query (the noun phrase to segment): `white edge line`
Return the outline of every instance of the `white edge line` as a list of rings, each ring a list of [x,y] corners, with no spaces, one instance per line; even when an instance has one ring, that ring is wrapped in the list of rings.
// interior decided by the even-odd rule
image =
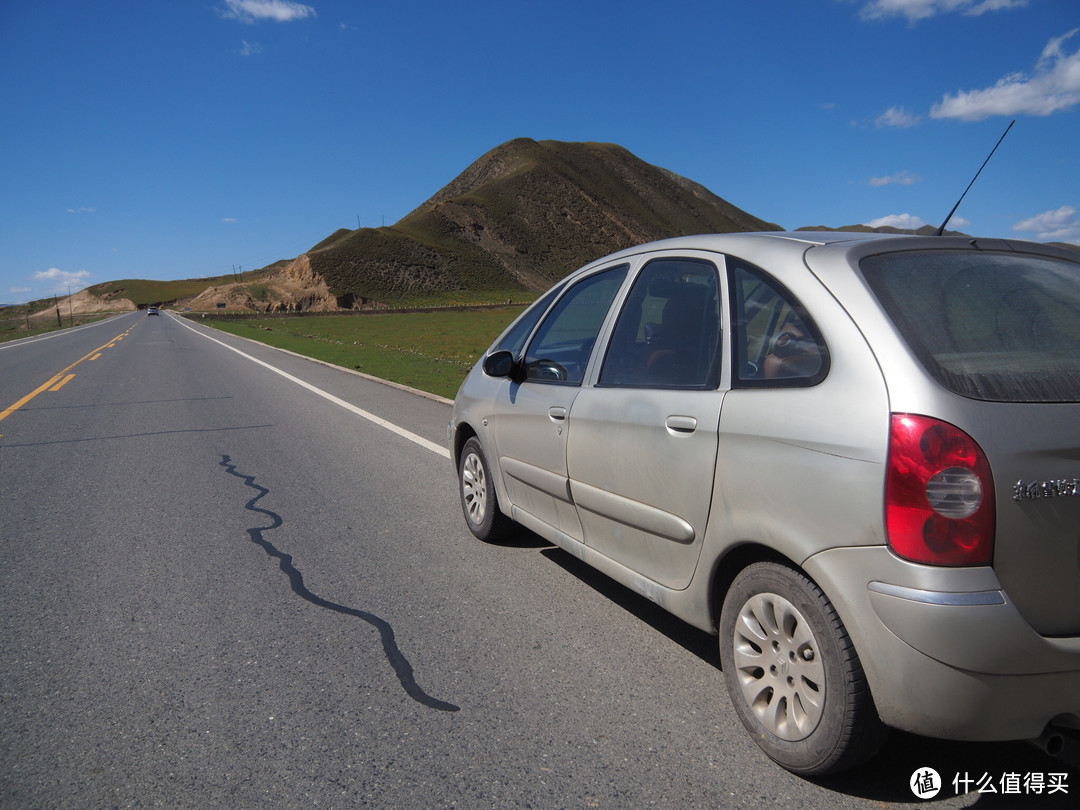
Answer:
[[[131,311],[108,316],[100,320],[80,325],[79,327],[68,327],[59,329],[43,334],[6,341],[0,344],[0,351],[10,348],[29,345],[45,340],[70,334],[90,328],[106,324],[116,319],[132,314]]]
[[[340,365],[266,343],[244,336],[233,333],[227,333],[232,337],[278,352],[331,368],[337,371],[364,379],[405,392],[409,394],[451,406],[454,404],[454,400],[415,388]]]
[[[200,331],[186,322],[184,318],[173,318],[179,323],[199,336],[218,344],[308,390],[341,407],[346,410],[449,460],[450,456],[448,448],[444,447],[360,408],[336,396],[290,374],[266,362],[252,356],[226,343]]]

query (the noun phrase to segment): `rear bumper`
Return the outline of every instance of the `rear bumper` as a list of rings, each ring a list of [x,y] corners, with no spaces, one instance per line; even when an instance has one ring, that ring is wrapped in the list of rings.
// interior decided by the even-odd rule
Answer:
[[[904,562],[883,547],[834,549],[811,557],[804,567],[833,601],[855,643],[882,720],[892,726],[928,736],[970,740],[1028,739],[1039,736],[1050,721],[1080,729],[1080,638],[1044,638],[1034,631],[1017,611],[990,568],[942,569]]]

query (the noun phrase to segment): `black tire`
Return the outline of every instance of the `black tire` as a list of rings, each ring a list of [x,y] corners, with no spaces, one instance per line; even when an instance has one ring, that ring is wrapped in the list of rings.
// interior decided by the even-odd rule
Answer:
[[[483,448],[478,438],[472,437],[465,444],[461,452],[458,473],[459,492],[463,513],[470,530],[479,540],[492,541],[504,538],[511,531],[512,523],[500,510],[492,476]]]
[[[750,565],[736,576],[724,600],[719,627],[721,662],[730,698],[744,726],[767,755],[790,772],[809,776],[833,773],[856,766],[876,755],[888,732],[879,719],[855,649],[834,607],[818,586],[801,573],[778,563],[764,562]]]

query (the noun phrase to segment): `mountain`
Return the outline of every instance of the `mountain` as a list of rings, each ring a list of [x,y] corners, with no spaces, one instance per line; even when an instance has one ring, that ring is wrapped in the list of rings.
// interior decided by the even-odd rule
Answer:
[[[936,234],[938,228],[928,224],[916,229],[906,229],[888,226],[873,227],[869,225],[860,224],[836,228],[825,226],[805,226],[795,230],[800,231],[847,232],[930,236]],[[968,236],[962,232],[945,229],[944,234],[950,236]]]
[[[890,226],[873,227],[866,225],[852,225],[839,228],[835,228],[824,226],[807,226],[796,229],[798,231],[819,231],[834,232],[839,231],[865,233],[899,234],[910,234],[928,236],[936,234],[937,228],[931,225],[925,225],[915,230],[898,228]],[[1049,242],[1045,244],[1059,248],[1076,252],[1080,252],[1080,245],[1062,242]],[[945,229],[944,234],[948,236],[971,236],[962,232]]]
[[[543,290],[575,268],[613,251],[656,239],[698,233],[780,229],[741,210],[691,180],[645,162],[615,144],[512,140],[488,152],[422,205],[391,227],[339,230],[300,257],[309,264],[311,272],[324,279],[340,305],[347,308],[373,301],[404,300],[455,291],[481,290],[508,293]]]

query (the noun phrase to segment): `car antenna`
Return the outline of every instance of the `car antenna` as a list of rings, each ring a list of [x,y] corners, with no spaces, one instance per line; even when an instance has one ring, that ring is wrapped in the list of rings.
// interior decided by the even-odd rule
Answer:
[[[934,234],[937,236],[943,236],[946,226],[953,216],[966,195],[1008,133],[1016,122],[1015,118],[1008,126],[978,171],[944,221]]]

